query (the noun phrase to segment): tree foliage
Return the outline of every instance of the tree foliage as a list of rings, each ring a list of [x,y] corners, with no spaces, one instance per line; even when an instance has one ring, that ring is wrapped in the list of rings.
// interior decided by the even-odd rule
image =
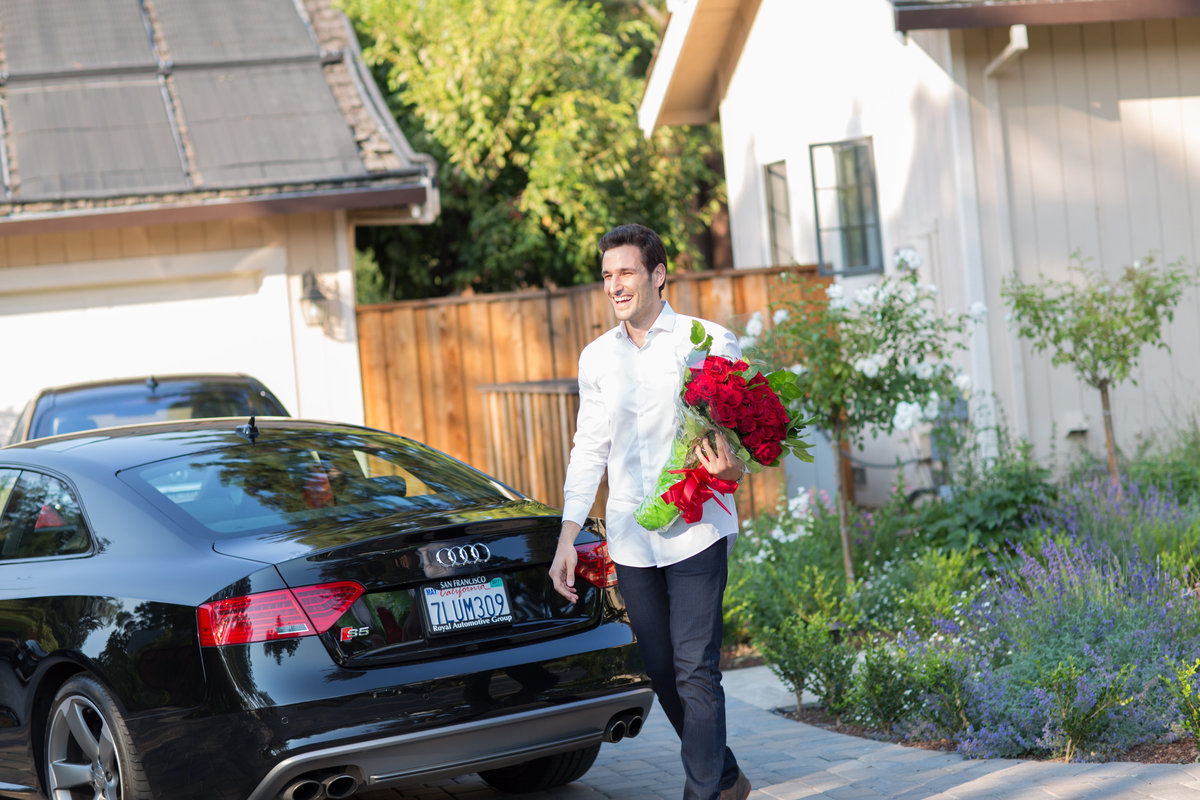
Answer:
[[[588,5],[572,0],[343,0],[404,134],[418,151],[432,154],[439,164],[442,214],[433,226],[361,229],[359,246],[372,249],[394,297],[440,296],[468,289],[487,291],[595,281],[598,237],[615,225],[636,220],[659,230],[677,266],[698,266],[699,254],[691,238],[707,226],[717,205],[720,177],[713,169],[715,132],[708,128],[658,130],[648,141],[637,126],[636,115],[649,54],[657,37],[649,11],[639,3],[609,1],[606,5]]]

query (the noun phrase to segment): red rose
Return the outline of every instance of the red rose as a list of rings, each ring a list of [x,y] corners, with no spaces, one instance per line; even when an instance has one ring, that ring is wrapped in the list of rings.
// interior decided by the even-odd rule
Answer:
[[[731,362],[727,359],[716,356],[707,356],[704,365],[704,372],[710,375],[715,379],[719,381],[725,380],[728,376],[730,372]]]
[[[718,386],[715,380],[707,373],[703,373],[698,376],[689,384],[689,388],[694,387],[698,396],[706,400],[710,400],[715,397],[718,391]]]
[[[777,442],[771,441],[754,448],[753,455],[755,460],[764,465],[770,465],[782,452],[782,446]]]
[[[720,396],[711,406],[711,415],[714,422],[724,427],[735,427],[737,419],[737,407],[724,401]]]

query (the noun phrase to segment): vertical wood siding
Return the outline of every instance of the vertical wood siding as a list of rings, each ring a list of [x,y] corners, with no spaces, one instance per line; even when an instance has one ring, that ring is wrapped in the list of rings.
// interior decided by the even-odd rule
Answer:
[[[392,303],[360,307],[357,312],[366,424],[415,438],[498,477],[536,499],[560,507],[568,452],[574,433],[578,404],[576,379],[578,355],[584,346],[616,323],[599,283],[564,289]],[[810,267],[722,271],[669,276],[665,296],[678,312],[717,321],[737,331],[755,310],[767,313],[770,301],[783,299],[781,273],[794,272],[808,281],[827,282]],[[748,480],[738,494],[744,515],[775,505],[784,486],[782,470],[767,470]],[[593,512],[603,514],[602,497]]]
[[[1200,70],[1200,19],[1188,19],[1029,28],[1029,50],[998,81],[1003,137],[1001,142],[988,142],[985,94],[981,80],[973,77],[968,91],[976,98],[974,118],[982,210],[986,217],[995,197],[987,177],[998,158],[1007,186],[1012,231],[996,231],[1001,238],[1011,236],[1016,274],[1026,281],[1071,279],[1071,253],[1079,253],[1088,268],[1114,277],[1134,261],[1152,254],[1160,264],[1178,261],[1200,265]],[[1187,294],[1165,336],[1172,352],[1145,350],[1133,383],[1122,384],[1114,393],[1114,416],[1120,445],[1132,449],[1140,439],[1179,425],[1195,414],[1200,378],[1178,360],[1200,344],[1200,292]],[[1103,446],[1102,420],[1097,391],[1082,385],[1068,368],[1051,368],[1048,356],[1033,354],[1028,345],[1011,339],[1001,312],[991,319],[994,350],[1014,360],[1013,370],[995,375],[1001,397],[1014,391],[1010,376],[1019,372],[1024,382],[1023,401],[1030,414],[1028,436],[1042,448],[1062,446],[1066,423],[1081,411],[1089,418],[1089,447]],[[969,76],[981,76],[985,65],[1002,50],[1007,40],[1004,30],[974,31],[965,36]],[[988,249],[992,234],[984,228],[989,306],[1000,311],[1000,271]]]

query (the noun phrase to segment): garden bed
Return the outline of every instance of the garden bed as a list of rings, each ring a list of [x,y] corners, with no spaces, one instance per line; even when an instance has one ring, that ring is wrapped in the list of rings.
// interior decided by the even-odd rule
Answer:
[[[820,707],[807,705],[798,709],[778,710],[779,714],[793,720],[838,733],[880,741],[888,741],[910,747],[921,749],[951,752],[956,751],[956,743],[949,739],[922,741],[904,741],[883,731],[875,730],[859,725],[844,723]],[[1113,761],[1161,764],[1180,764],[1193,763],[1200,759],[1195,738],[1189,737],[1168,743],[1147,743],[1132,747]]]

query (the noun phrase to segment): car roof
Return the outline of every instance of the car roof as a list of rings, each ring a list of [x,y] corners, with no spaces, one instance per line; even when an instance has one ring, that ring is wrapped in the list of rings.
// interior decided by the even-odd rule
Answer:
[[[261,381],[245,373],[220,373],[197,372],[191,373],[152,374],[75,382],[42,388],[39,392],[39,396],[68,393],[98,388],[124,386],[143,386],[154,381],[157,385],[168,384],[202,382],[241,383],[262,387]]]
[[[251,444],[245,433],[238,431],[253,419],[259,431],[258,440],[282,436],[305,436],[324,433],[380,435],[382,431],[349,424],[281,417],[225,417],[156,422],[93,430],[29,440],[0,448],[0,462],[15,460],[47,466],[90,463],[109,473],[137,465],[228,446]]]

